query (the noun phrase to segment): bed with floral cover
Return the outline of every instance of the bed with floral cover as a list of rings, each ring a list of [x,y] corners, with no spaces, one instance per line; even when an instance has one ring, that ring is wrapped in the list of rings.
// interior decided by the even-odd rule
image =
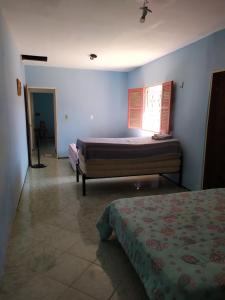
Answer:
[[[225,189],[212,189],[209,190],[162,195],[139,197],[116,200],[107,206],[97,225],[102,240],[107,240],[111,235],[112,231],[115,231],[117,238],[122,246],[134,268],[142,281],[150,300],[173,300],[192,299],[205,300],[209,299],[224,300],[225,296]]]

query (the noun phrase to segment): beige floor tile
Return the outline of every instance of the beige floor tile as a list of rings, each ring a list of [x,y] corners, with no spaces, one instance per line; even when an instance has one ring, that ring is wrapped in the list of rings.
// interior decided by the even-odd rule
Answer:
[[[19,212],[19,210],[18,209],[15,217],[13,221],[13,224],[11,232],[11,238],[23,235],[27,235],[29,232],[29,226],[30,224],[29,219],[28,219],[26,214],[23,214]]]
[[[146,293],[143,285],[135,272],[135,271],[130,269],[129,275],[128,273],[126,277],[125,276],[122,282],[118,287],[110,299],[111,300],[147,300],[149,299]]]
[[[149,300],[149,299],[145,293],[138,290],[134,289],[131,287],[125,287],[121,286],[113,295],[110,299],[111,300]]]
[[[83,238],[81,234],[74,234],[74,237],[76,240],[72,247],[67,250],[67,252],[71,254],[81,258],[86,259],[92,262],[95,260],[96,260],[96,253],[98,248],[98,244],[91,241]]]
[[[48,166],[43,169],[29,169],[24,186],[17,214],[12,228],[12,232],[7,251],[7,258],[4,276],[0,284],[0,299],[15,300],[30,300],[37,299],[50,300],[58,298],[65,290],[65,299],[91,299],[84,294],[88,293],[97,299],[108,299],[116,288],[116,292],[112,295],[113,300],[122,299],[136,300],[145,299],[143,287],[136,275],[126,256],[118,243],[103,243],[99,241],[99,237],[96,227],[96,223],[106,206],[112,201],[120,198],[177,192],[184,190],[162,177],[156,176],[144,176],[125,178],[116,178],[93,180],[87,181],[87,197],[82,197],[82,183],[77,184],[76,179],[67,159],[58,160],[53,158],[42,157],[42,162]],[[81,293],[67,288],[70,283],[81,290]],[[88,268],[90,261],[95,263]],[[13,292],[13,297],[9,296]]]
[[[56,280],[64,284],[69,286],[87,269],[90,264],[89,262],[80,258],[79,258],[66,253],[61,256],[60,256],[55,265],[51,270],[46,273],[46,276]]]
[[[5,270],[5,273],[0,283],[0,298],[1,300],[1,296],[5,295],[6,297],[12,293],[12,291],[16,291],[26,284],[28,281],[35,277],[35,274],[31,271],[29,270],[25,264],[19,264],[21,265],[16,265],[6,266],[4,272]]]
[[[62,251],[66,251],[68,249],[76,242],[76,238],[74,233],[70,231],[59,228],[59,227],[43,223],[36,225],[33,230],[35,240],[42,241],[52,246],[53,247],[58,249]]]
[[[25,235],[21,234],[21,236],[17,236],[10,239],[8,244],[7,253],[7,260],[6,265],[14,266],[20,264],[26,256],[33,251],[39,243],[39,242],[32,238],[28,237]]]
[[[0,292],[8,293],[9,291],[14,290],[19,288],[28,282],[32,278],[40,274],[44,274],[53,268],[54,268],[57,262],[57,258],[62,254],[62,250],[55,248],[48,242],[37,242],[30,244],[25,244],[15,243],[19,239],[15,239],[13,243],[9,247],[7,255],[7,261],[5,269],[5,275],[1,281],[0,288]]]
[[[92,300],[95,299],[79,291],[72,288],[68,288],[62,295],[59,299],[56,300]]]
[[[66,286],[60,283],[49,278],[43,277],[34,277],[36,278],[32,279],[25,285],[21,288],[16,290],[11,291],[11,293],[7,295],[3,295],[3,299],[14,300],[57,300],[63,293],[66,289]]]
[[[122,249],[120,245],[117,241],[108,241],[106,242],[102,242],[99,244],[99,248],[97,250],[97,259],[93,262],[96,264],[100,266],[108,275],[115,284],[118,284],[122,282],[123,278],[124,278],[130,275],[130,272],[134,272],[134,271],[127,257]]]
[[[77,289],[88,294],[93,297],[99,300],[106,300],[110,297],[117,286],[113,286],[113,283],[110,277],[104,271],[101,267],[93,264],[80,278],[76,281],[75,282],[72,286]]]
[[[40,242],[27,256],[24,260],[24,262],[29,270],[36,274],[43,274],[55,267],[58,258],[62,253],[63,252],[58,249],[53,247],[53,246],[46,242]]]
[[[71,231],[75,233],[79,233],[80,231],[80,227],[78,221],[76,217],[72,212],[71,214],[71,208],[69,207],[67,211],[66,209],[59,215],[55,215],[50,217],[44,221],[47,225],[48,224],[61,228],[61,229]],[[77,215],[77,210],[76,213]]]

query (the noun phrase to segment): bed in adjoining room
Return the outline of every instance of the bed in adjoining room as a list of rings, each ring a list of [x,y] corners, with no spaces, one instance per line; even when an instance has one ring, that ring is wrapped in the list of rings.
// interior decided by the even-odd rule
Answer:
[[[179,173],[181,182],[182,153],[180,144],[178,140],[173,138],[165,140],[155,140],[150,137],[138,137],[134,138],[100,138],[78,139],[76,143],[76,146],[78,150],[78,157],[79,161],[77,165],[77,181],[79,181],[79,174],[82,174],[83,191],[83,195],[85,195],[85,183],[86,179],[95,178],[118,177],[129,176],[161,174],[174,173]]]
[[[129,198],[117,200],[108,205],[97,225],[102,240],[109,239],[113,231],[141,280],[151,300],[205,300],[209,299],[220,300],[225,300],[225,189],[213,189],[209,190],[162,195]]]

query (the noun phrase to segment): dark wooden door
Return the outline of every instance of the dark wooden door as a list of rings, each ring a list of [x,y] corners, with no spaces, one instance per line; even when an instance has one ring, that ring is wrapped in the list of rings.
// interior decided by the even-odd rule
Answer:
[[[225,187],[225,70],[224,72],[213,73],[212,87],[210,107],[207,134],[206,150],[205,163],[204,175],[203,188],[210,188]]]

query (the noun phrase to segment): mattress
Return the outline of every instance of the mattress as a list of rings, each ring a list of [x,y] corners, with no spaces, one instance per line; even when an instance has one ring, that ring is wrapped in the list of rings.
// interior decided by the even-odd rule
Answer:
[[[99,177],[108,177],[142,175],[147,175],[163,173],[172,173],[179,172],[181,163],[180,157],[176,154],[172,154],[153,156],[141,158],[131,159],[91,159],[86,161],[83,155],[79,152],[79,166],[81,170],[86,176],[95,178]]]
[[[195,300],[203,300],[207,299],[224,300],[225,296],[225,189],[212,189],[203,191],[179,193],[173,194],[120,199],[107,206],[97,225],[102,240],[108,239],[114,230],[119,241],[126,253],[144,285],[147,293],[151,300],[165,299],[170,300]]]
[[[74,171],[76,171],[76,165],[78,162],[78,152],[75,144],[73,143],[74,144],[70,144],[68,150],[68,155],[70,163]]]
[[[76,145],[78,149],[79,149],[85,160],[92,159],[123,159],[132,158],[147,157],[157,155],[170,154],[174,154],[181,155],[181,149],[179,141],[176,139],[163,140],[159,141],[154,140],[150,137],[138,137],[134,138],[98,138],[78,139]]]

